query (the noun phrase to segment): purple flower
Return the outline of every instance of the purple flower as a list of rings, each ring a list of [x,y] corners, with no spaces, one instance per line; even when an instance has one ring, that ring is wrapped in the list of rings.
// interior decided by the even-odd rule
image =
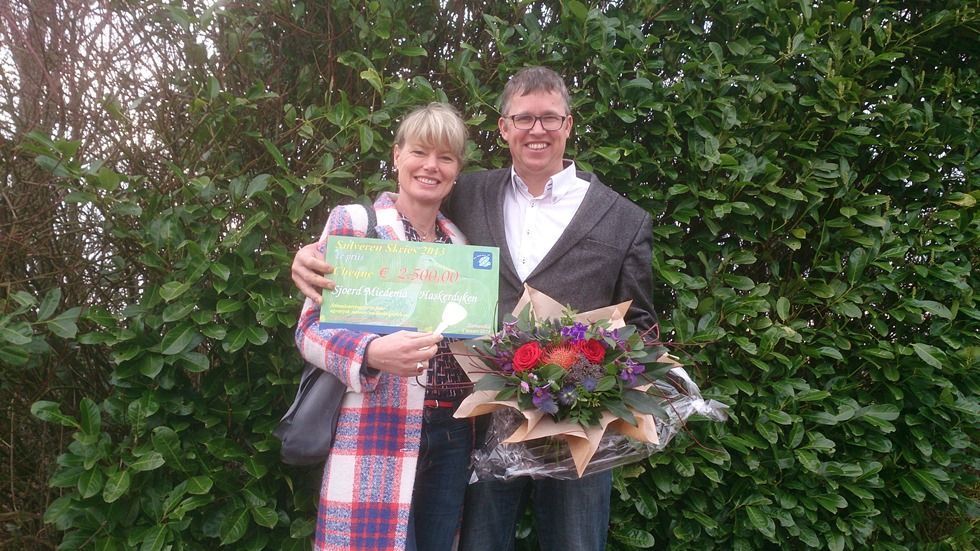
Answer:
[[[578,398],[576,390],[574,385],[565,385],[561,390],[558,395],[558,401],[561,405],[565,406],[569,406],[573,404]]]
[[[610,331],[608,330],[603,330],[602,334],[606,337],[613,339],[617,347],[626,350],[630,349],[626,340],[620,336],[618,329],[614,329]]]
[[[634,375],[639,375],[645,371],[645,366],[642,364],[637,362],[630,358],[627,358],[626,363],[626,367],[631,370]]]
[[[629,358],[627,358],[625,367],[621,370],[619,375],[620,379],[626,382],[630,385],[634,384],[637,376],[645,371],[645,366]]]
[[[587,327],[586,325],[576,321],[573,325],[561,327],[560,335],[573,343],[579,342],[585,339]]]
[[[508,322],[506,321],[502,323],[503,327],[501,334],[504,335],[509,335],[516,334],[516,328],[518,321],[514,320],[515,321]]]
[[[509,374],[513,374],[513,366],[512,361],[513,355],[509,351],[503,350],[498,350],[493,360],[496,365],[497,365],[499,370],[504,373]]]
[[[598,381],[595,377],[587,376],[581,380],[580,384],[586,391],[590,392],[594,391],[597,386]]]
[[[538,409],[546,413],[555,414],[559,411],[553,397],[546,387],[535,387],[532,402]]]
[[[530,388],[529,384],[525,381],[521,381],[520,386],[521,392],[524,393],[528,393],[530,392]]]
[[[490,345],[492,349],[498,346],[503,344],[504,340],[504,336],[502,332],[498,332],[490,336]]]

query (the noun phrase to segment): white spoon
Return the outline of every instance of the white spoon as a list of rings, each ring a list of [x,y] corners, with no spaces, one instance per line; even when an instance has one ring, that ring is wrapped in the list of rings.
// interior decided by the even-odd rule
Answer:
[[[437,334],[441,334],[445,329],[462,321],[467,317],[467,311],[463,306],[457,303],[451,302],[446,304],[443,312],[441,321],[434,330],[433,333]]]

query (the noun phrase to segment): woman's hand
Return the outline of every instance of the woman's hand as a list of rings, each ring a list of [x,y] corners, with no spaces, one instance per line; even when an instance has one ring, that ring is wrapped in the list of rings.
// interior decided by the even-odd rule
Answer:
[[[414,377],[422,373],[428,367],[428,362],[437,352],[437,344],[444,338],[439,334],[399,331],[394,333],[376,338],[369,343],[366,352],[366,363],[368,367],[403,377]]]
[[[318,304],[322,304],[322,289],[334,290],[334,282],[322,275],[333,273],[333,267],[323,260],[322,256],[317,249],[317,244],[313,243],[302,247],[294,257],[291,267],[292,280],[303,294]]]

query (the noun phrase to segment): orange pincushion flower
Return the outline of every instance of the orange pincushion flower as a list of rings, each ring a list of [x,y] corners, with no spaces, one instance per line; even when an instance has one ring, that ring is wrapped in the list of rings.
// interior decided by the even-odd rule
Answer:
[[[549,363],[558,365],[567,370],[575,364],[581,356],[580,352],[576,347],[566,344],[560,344],[549,348],[543,359],[545,363]]]

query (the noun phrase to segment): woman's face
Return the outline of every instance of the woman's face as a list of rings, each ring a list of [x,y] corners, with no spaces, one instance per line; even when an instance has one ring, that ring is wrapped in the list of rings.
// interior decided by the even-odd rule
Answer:
[[[438,206],[451,190],[460,171],[460,160],[447,149],[424,145],[414,140],[408,139],[401,146],[395,145],[393,159],[396,168],[400,194],[413,201],[424,204],[433,204]]]

